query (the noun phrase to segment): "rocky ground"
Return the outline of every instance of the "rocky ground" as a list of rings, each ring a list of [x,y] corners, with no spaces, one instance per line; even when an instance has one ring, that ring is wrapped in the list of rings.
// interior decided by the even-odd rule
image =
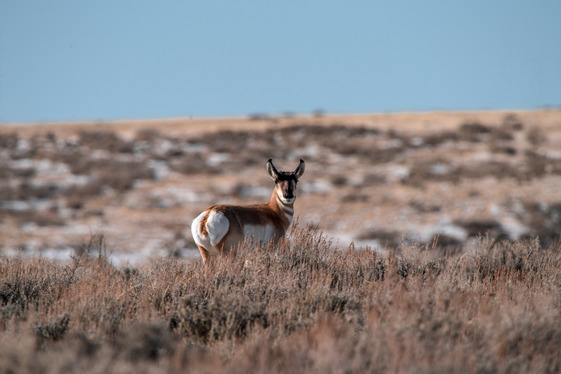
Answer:
[[[0,126],[0,255],[35,254],[64,258],[74,252],[79,252],[92,233],[103,232],[110,246],[114,263],[137,262],[151,256],[197,257],[189,226],[193,218],[204,208],[217,203],[256,203],[268,201],[273,185],[265,170],[265,162],[272,157],[279,169],[293,169],[302,157],[306,162],[306,171],[300,182],[296,210],[300,225],[317,227],[333,238],[335,245],[371,246],[382,249],[413,241],[450,250],[469,247],[481,234],[499,240],[511,240],[536,235],[544,244],[559,239],[561,223],[561,110],[544,110],[527,112],[438,113],[331,116],[324,115],[272,117],[257,115],[242,119],[187,119],[97,124],[80,124]]]

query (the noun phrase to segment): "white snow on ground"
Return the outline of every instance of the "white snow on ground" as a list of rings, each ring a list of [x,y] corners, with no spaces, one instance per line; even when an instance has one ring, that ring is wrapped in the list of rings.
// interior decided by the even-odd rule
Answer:
[[[429,168],[429,172],[432,174],[439,175],[445,175],[450,172],[450,168],[448,165],[444,164],[434,164]]]
[[[501,227],[507,234],[510,240],[516,240],[525,235],[531,231],[527,227],[515,219],[511,217],[504,217],[500,222]]]
[[[385,169],[386,183],[392,183],[397,182],[405,179],[410,176],[410,171],[409,167],[403,165],[393,164],[390,163],[383,166],[384,171]]]
[[[66,248],[57,249],[49,248],[42,248],[40,251],[40,255],[45,258],[53,259],[58,260],[66,260],[70,259],[71,256],[75,254],[75,253],[74,249],[70,247],[66,247]]]
[[[0,202],[0,210],[17,211],[21,212],[34,209],[38,210],[42,210],[47,209],[52,206],[52,202],[48,200],[38,199],[32,200],[22,200],[4,201]]]
[[[149,160],[148,163],[148,167],[149,167],[153,170],[154,176],[155,181],[159,181],[165,178],[169,174],[170,170],[170,169],[166,161],[156,160]]]
[[[243,186],[240,192],[240,196],[243,197],[250,197],[265,198],[270,196],[271,194],[271,190],[272,189],[263,187],[247,186]]]
[[[67,187],[71,185],[83,185],[87,183],[91,180],[91,177],[84,175],[76,175],[71,173],[68,165],[64,163],[53,162],[47,159],[37,160],[25,158],[23,159],[13,160],[8,163],[9,168],[17,170],[33,169],[35,174],[33,180],[33,184],[37,186],[52,184],[55,184],[62,187]]]
[[[416,147],[419,147],[423,145],[424,144],[424,140],[422,138],[418,137],[415,137],[411,139],[410,144]]]
[[[512,216],[505,208],[497,205],[492,205],[490,209],[492,214],[500,225],[502,229],[508,236],[510,240],[516,240],[525,235],[530,233],[530,229],[524,225],[519,221]],[[524,209],[522,205],[518,203],[513,205],[508,208],[516,213],[520,214],[524,213]]]
[[[186,143],[182,148],[183,151],[187,153],[193,153],[202,152],[206,150],[208,148],[207,145],[206,145],[202,143]]]
[[[388,139],[386,140],[380,140],[377,144],[378,148],[382,150],[385,150],[395,148],[399,148],[403,146],[403,142],[399,139]]]
[[[333,187],[334,186],[330,183],[324,180],[317,180],[317,181],[309,183],[303,184],[301,188],[303,192],[310,193],[317,193],[326,192],[330,191]]]
[[[133,265],[137,265],[150,260],[150,258],[161,258],[168,257],[168,253],[164,251],[153,251],[149,248],[137,253],[107,252],[107,258],[108,262],[115,266],[119,267]],[[70,260],[73,255],[77,252],[72,247],[54,248],[43,247],[38,250],[22,250],[10,248],[4,249],[2,253],[2,257],[15,257],[23,255],[28,256],[40,256],[47,259],[65,261]],[[178,251],[179,258],[194,259],[200,257],[199,249],[194,248],[183,248]],[[98,251],[93,250],[89,255],[93,258],[99,255]]]
[[[183,185],[167,185],[151,187],[147,189],[143,187],[150,186],[150,184],[142,180],[136,187],[138,188],[130,192],[125,196],[124,205],[131,209],[148,209],[155,206],[161,209],[165,209],[177,207],[191,203],[210,202],[212,198],[210,193],[202,193],[193,191],[189,186]]]
[[[206,160],[206,164],[210,166],[217,166],[228,160],[231,156],[229,153],[212,153]]]
[[[419,229],[409,234],[409,237],[414,240],[424,243],[430,242],[435,236],[440,235],[451,237],[455,239],[459,242],[463,242],[467,239],[468,235],[467,231],[463,228],[459,226],[454,224],[448,218],[443,218],[434,225],[420,227]]]
[[[383,253],[385,250],[384,246],[376,239],[358,240],[351,235],[347,233],[341,232],[324,232],[324,236],[330,240],[331,240],[335,247],[341,249],[347,249],[353,244],[355,249],[362,249],[369,248],[378,252]]]

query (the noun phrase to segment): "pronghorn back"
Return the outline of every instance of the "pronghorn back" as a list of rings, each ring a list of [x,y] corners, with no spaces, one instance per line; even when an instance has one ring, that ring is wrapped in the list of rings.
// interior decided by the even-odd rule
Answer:
[[[261,243],[265,244],[272,240],[277,241],[284,236],[292,221],[294,210],[293,206],[296,196],[296,185],[299,177],[303,174],[305,166],[303,159],[294,172],[277,171],[270,159],[267,163],[267,170],[275,183],[275,188],[268,204],[243,206],[227,205],[215,205],[205,210],[193,221],[191,228],[193,237],[200,251],[204,262],[206,262],[209,255],[215,256],[220,254],[224,251],[233,249],[247,238],[252,239],[254,243]]]

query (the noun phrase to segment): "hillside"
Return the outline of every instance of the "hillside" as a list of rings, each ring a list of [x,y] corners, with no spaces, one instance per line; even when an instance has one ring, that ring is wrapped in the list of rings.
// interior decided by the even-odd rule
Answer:
[[[522,112],[426,113],[296,116],[223,119],[184,119],[129,122],[8,126],[0,126],[0,255],[23,253],[63,258],[80,249],[93,232],[103,232],[111,246],[111,257],[116,264],[128,262],[136,263],[150,256],[198,257],[189,230],[190,221],[207,206],[218,203],[244,204],[268,201],[273,186],[265,171],[265,161],[271,157],[280,168],[293,169],[300,157],[306,160],[306,173],[301,181],[295,210],[301,225],[320,229],[342,249],[352,242],[358,247],[370,246],[381,251],[405,243],[424,243],[452,251],[473,246],[478,235],[487,235],[500,241],[538,236],[545,245],[558,238],[561,216],[561,110]]]

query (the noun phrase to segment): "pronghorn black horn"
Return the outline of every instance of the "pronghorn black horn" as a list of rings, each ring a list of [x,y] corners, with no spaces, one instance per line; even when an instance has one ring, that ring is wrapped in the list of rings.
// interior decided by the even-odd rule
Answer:
[[[300,162],[298,166],[293,173],[296,177],[297,179],[301,177],[303,174],[305,169],[305,165],[304,160],[300,159]]]
[[[274,165],[273,166],[272,159],[269,159],[266,165],[268,173],[275,182],[278,179],[279,173]]]

